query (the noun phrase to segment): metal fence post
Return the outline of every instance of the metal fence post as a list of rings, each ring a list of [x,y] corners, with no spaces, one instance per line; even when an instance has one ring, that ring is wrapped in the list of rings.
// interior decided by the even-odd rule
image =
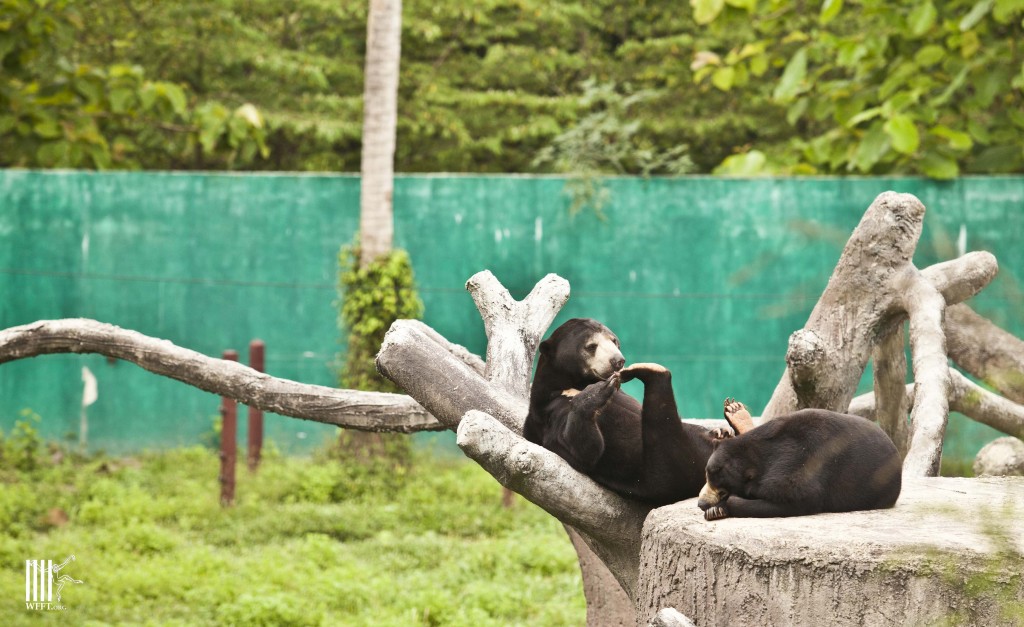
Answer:
[[[221,440],[221,449],[220,456],[221,460],[220,481],[220,502],[223,507],[233,506],[235,490],[235,469],[237,457],[237,405],[236,401],[227,397],[222,397],[220,410],[222,419]],[[228,349],[223,352],[223,359],[238,362],[238,351]]]
[[[248,437],[247,460],[249,472],[254,472],[259,468],[263,438],[263,411],[255,407],[248,406]],[[265,343],[258,339],[253,339],[249,345],[249,366],[260,373],[265,372]]]

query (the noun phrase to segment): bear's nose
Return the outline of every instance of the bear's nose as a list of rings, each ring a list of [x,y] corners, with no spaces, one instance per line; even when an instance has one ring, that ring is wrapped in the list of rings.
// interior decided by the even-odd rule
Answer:
[[[614,370],[618,371],[622,369],[625,363],[625,359],[620,355],[611,359],[611,364]]]

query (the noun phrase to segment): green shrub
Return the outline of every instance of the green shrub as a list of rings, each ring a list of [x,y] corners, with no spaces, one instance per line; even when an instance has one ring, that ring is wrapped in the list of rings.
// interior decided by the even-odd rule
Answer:
[[[398,388],[376,372],[375,357],[391,324],[398,319],[419,319],[423,313],[423,305],[417,293],[411,262],[407,253],[402,250],[396,250],[365,265],[359,265],[360,249],[357,235],[356,243],[342,248],[339,257],[340,277],[339,284],[341,303],[340,326],[347,335],[347,352],[340,378],[341,388],[395,392]]]

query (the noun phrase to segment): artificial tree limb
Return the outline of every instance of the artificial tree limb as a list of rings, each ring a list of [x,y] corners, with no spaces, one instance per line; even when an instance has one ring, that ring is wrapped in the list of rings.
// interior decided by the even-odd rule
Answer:
[[[846,409],[873,348],[873,336],[879,321],[894,312],[897,295],[891,287],[895,277],[909,264],[922,228],[924,206],[912,195],[886,192],[878,196],[866,212],[845,246],[826,288],[812,311],[804,328],[796,332],[797,341],[791,341],[786,361],[801,368],[798,379],[803,390],[798,394],[789,365],[761,416],[766,420],[810,405],[839,412]],[[812,364],[813,373],[802,367],[808,363]],[[813,385],[813,393],[808,392],[807,385]]]
[[[853,399],[845,413],[852,415],[863,417],[869,420],[877,421],[877,400],[875,392],[869,392],[858,396]],[[915,384],[905,384],[905,402],[907,407],[913,406],[914,398]]]
[[[910,318],[909,330],[914,376],[917,388],[910,420],[911,432],[909,447],[903,466],[904,476],[938,476],[943,441],[949,410],[950,377],[942,323],[946,302],[937,289],[919,273],[908,273],[907,284],[902,291],[904,307]]]
[[[632,598],[635,594],[639,564],[640,541],[642,526],[649,509],[637,503],[623,498],[603,488],[591,479],[575,470],[556,454],[524,440],[492,417],[482,412],[470,411],[463,417],[458,429],[458,444],[468,455],[499,480],[501,484],[517,492],[544,509],[564,523],[577,529],[589,540],[588,544],[607,565],[623,588]]]
[[[1024,440],[1024,406],[985,389],[973,382],[957,370],[949,368],[950,383],[949,400],[949,410],[958,412],[971,419],[991,427],[1004,433]],[[866,393],[853,399],[847,413],[872,420],[876,420],[876,394]],[[915,384],[907,384],[905,388],[906,403],[911,406],[914,400]]]
[[[306,384],[270,376],[238,363],[210,357],[140,333],[90,319],[62,319],[36,322],[0,331],[0,363],[47,354],[70,353],[94,353],[129,361],[153,373],[172,378],[211,393],[228,397],[257,408],[283,415],[364,431],[405,433],[446,428],[406,395],[348,390]]]
[[[439,347],[446,351],[482,376],[485,374],[485,364],[482,358],[460,345],[452,343],[431,327],[418,320],[405,320],[404,323],[413,328],[417,329],[425,339],[431,341]]]
[[[974,295],[987,284],[999,269],[990,253],[974,253],[921,270],[914,267],[911,259],[922,229],[925,208],[914,195],[885,192],[876,198],[847,242],[827,286],[810,315],[806,326],[791,336],[786,358],[788,367],[761,417],[766,420],[807,406],[847,412],[861,376],[879,341],[908,316],[910,299],[904,298],[908,289],[924,301],[915,303],[918,321],[911,324],[912,345],[916,329],[921,330],[921,350],[930,351],[919,360],[915,357],[915,370],[922,369],[938,379],[925,382],[928,388],[916,401],[926,403],[917,428],[917,451],[910,466],[915,473],[937,472],[937,453],[946,419],[948,392],[948,368],[936,366],[938,353],[945,355],[944,342],[934,340],[936,328],[941,341],[941,319],[943,307]],[[895,425],[899,408],[886,409],[887,420]],[[898,384],[895,376],[889,389],[897,390],[890,400],[899,403]]]
[[[958,371],[950,369],[951,392],[949,404],[951,409],[1007,434],[1024,440],[1024,406],[978,386]]]
[[[546,275],[522,301],[516,301],[491,272],[485,270],[476,274],[467,281],[466,287],[472,296],[485,324],[485,331],[488,339],[485,364],[485,378],[524,402],[528,401],[534,356],[544,334],[568,298],[570,290],[568,281],[554,274]]]
[[[878,293],[860,292],[860,297],[876,301],[874,307],[850,304],[851,294],[838,294],[829,292],[842,292],[847,283],[834,275],[804,328],[797,331],[791,336],[786,358],[787,368],[762,416],[763,421],[805,407],[818,407],[844,412],[878,340],[907,318],[901,304],[900,281],[905,281],[905,272],[918,272],[931,283],[947,303],[956,303],[977,293],[994,278],[998,268],[995,258],[987,252],[976,252],[917,271],[908,261],[903,273],[890,272],[885,277],[885,283],[878,286]]]
[[[466,284],[484,320],[488,337],[487,360],[482,370],[464,367],[438,349],[448,342],[422,323],[396,322],[389,331],[378,355],[378,370],[415,397],[423,399],[431,411],[454,430],[466,412],[474,408],[495,417],[511,432],[519,435],[526,415],[533,358],[541,338],[568,297],[569,284],[555,275],[546,275],[523,301],[517,302],[490,272],[484,271],[473,276]],[[632,601],[622,589],[619,574],[610,572],[604,560],[593,550],[604,551],[592,540],[566,524],[566,530],[578,554],[587,598],[589,624],[632,624],[635,619]]]
[[[941,262],[920,270],[921,275],[929,281],[942,295],[947,304],[961,303],[978,294],[998,274],[998,263],[994,255],[986,251],[973,251],[954,259]]]
[[[1010,400],[1024,404],[1024,341],[1011,334],[975,312],[966,303],[947,307],[944,327],[950,356],[961,368],[993,387]]]
[[[907,401],[906,387],[907,365],[904,344],[905,335],[902,322],[882,337],[874,349],[873,356],[874,397],[877,401],[873,417],[894,442],[902,457],[906,457],[908,446],[907,418],[910,405]]]
[[[492,385],[476,370],[444,348],[424,332],[422,323],[399,319],[389,328],[375,362],[381,374],[397,384],[448,429],[455,430],[464,414],[473,409],[490,414],[511,430],[520,431],[527,412],[525,402]]]

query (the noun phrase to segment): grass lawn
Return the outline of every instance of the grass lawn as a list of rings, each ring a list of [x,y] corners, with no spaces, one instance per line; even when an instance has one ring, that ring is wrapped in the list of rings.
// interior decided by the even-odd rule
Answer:
[[[344,463],[325,455],[309,459],[269,455],[256,477],[239,465],[236,507],[223,510],[218,503],[218,458],[212,450],[197,448],[149,453],[122,459],[77,459],[20,442],[15,433],[0,443],[0,625],[72,624],[209,625],[582,625],[586,611],[574,551],[560,525],[543,511],[519,498],[512,509],[502,509],[500,485],[473,463],[418,454],[409,465]],[[73,553],[77,558],[61,572],[83,581],[63,588],[64,611],[30,611],[25,609],[25,559],[52,559],[59,563]]]

